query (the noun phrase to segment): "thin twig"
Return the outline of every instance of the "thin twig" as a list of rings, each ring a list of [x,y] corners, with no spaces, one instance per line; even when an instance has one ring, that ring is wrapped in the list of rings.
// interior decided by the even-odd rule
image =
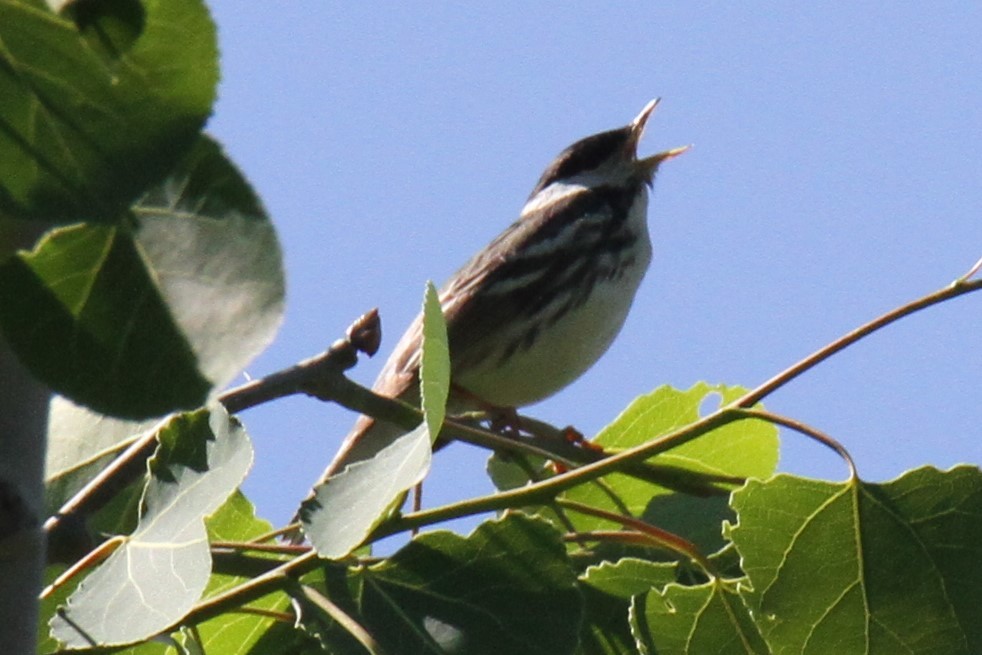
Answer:
[[[305,552],[309,549],[308,547],[279,543],[263,543],[251,541],[246,542],[234,541],[212,541],[209,546],[213,549],[221,549],[238,552],[257,552],[279,554],[296,554]]]
[[[758,408],[734,408],[733,411],[737,412],[746,418],[753,418],[784,426],[800,433],[814,440],[836,452],[845,462],[849,469],[850,479],[856,480],[858,476],[855,462],[845,447],[838,441],[829,435],[795,419]]]
[[[954,281],[953,285],[957,286],[966,283],[982,269],[982,257],[969,269],[969,271],[959,278]]]
[[[902,318],[944,301],[982,289],[982,280],[971,281],[965,280],[918,299],[895,309],[853,330],[803,359],[797,363],[774,376],[732,403],[732,406],[748,408],[757,403],[767,396],[808,370],[863,338]]]
[[[567,509],[613,522],[634,530],[642,534],[655,544],[686,557],[699,564],[707,574],[713,577],[717,577],[714,567],[710,561],[699,551],[695,544],[677,535],[634,517],[615,513],[575,501],[557,498],[556,502]]]
[[[257,616],[271,619],[283,623],[292,623],[295,617],[292,613],[253,607],[243,606],[230,611],[239,614],[244,614]]]
[[[60,551],[71,549],[65,543],[70,541],[71,526],[75,525],[81,517],[90,515],[105,505],[132,482],[140,478],[146,471],[146,462],[156,449],[157,442],[156,437],[160,424],[144,433],[69,499],[57,512],[45,521],[43,528],[48,537],[48,541]],[[70,558],[78,554],[66,553]]]
[[[382,655],[386,652],[370,633],[352,617],[345,612],[338,606],[321,594],[315,589],[307,585],[302,585],[302,592],[305,598],[323,611],[333,620],[341,626],[364,647],[371,655]]]
[[[39,595],[39,600],[44,600],[59,588],[85,570],[92,568],[106,559],[125,541],[123,537],[115,537],[100,544],[81,559],[77,561],[59,575],[52,583],[45,587]]]

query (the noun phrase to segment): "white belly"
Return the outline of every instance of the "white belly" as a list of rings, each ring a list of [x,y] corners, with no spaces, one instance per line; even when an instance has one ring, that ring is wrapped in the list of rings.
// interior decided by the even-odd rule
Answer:
[[[498,407],[520,407],[537,402],[561,390],[587,371],[607,350],[622,328],[651,258],[651,248],[646,225],[647,198],[642,196],[631,214],[633,227],[638,237],[637,246],[631,254],[631,265],[624,267],[618,278],[598,281],[592,294],[580,305],[570,311],[552,325],[541,330],[534,345],[505,359],[493,358],[472,370],[460,371],[453,382],[486,402]]]

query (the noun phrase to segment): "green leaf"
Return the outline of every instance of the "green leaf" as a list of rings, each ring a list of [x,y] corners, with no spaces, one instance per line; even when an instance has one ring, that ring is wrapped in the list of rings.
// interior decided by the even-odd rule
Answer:
[[[871,484],[858,481],[836,484],[781,475],[765,482],[752,481],[732,498],[740,522],[729,531],[753,588],[746,595],[763,633],[775,653],[898,653],[951,655],[982,652],[982,623],[978,622],[982,596],[982,474],[977,468],[963,466],[944,472],[931,468],[916,469],[887,484]]]
[[[770,652],[741,597],[721,581],[715,580],[699,586],[685,587],[676,584],[668,585],[663,591],[656,589],[636,598],[631,609],[631,624],[641,653],[664,655],[688,655],[694,653],[712,653],[722,655],[766,655]],[[845,651],[830,650],[825,653],[845,653]]]
[[[272,618],[251,613],[226,612],[214,618],[196,625],[196,629],[206,653],[220,653],[224,655],[244,655],[254,653],[253,647],[261,641],[266,632],[278,622]],[[254,506],[239,492],[234,492],[219,510],[205,521],[210,541],[245,542],[272,531],[271,523],[256,517]],[[213,573],[202,596],[208,598],[249,581],[245,575],[228,575]],[[284,593],[272,593],[248,604],[253,609],[287,611],[289,600]],[[251,553],[253,557],[264,557],[258,553]]]
[[[174,408],[190,408],[201,405],[211,385],[197,370],[194,354],[172,319],[147,272],[132,236],[116,228],[101,226],[76,226],[55,230],[42,240],[33,253],[19,255],[0,265],[0,325],[20,359],[36,377],[56,391],[101,412],[137,419],[160,415]]]
[[[436,440],[444,419],[450,386],[450,359],[446,324],[443,316],[438,293],[432,282],[427,282],[423,305],[420,385],[422,398],[422,408],[431,439]]]
[[[529,655],[566,655],[575,649],[583,605],[560,536],[547,522],[511,512],[500,519],[487,521],[466,538],[444,530],[421,535],[381,564],[353,572],[357,586],[357,607],[348,608],[389,654],[464,653],[470,655],[514,653]]]
[[[625,557],[616,562],[603,562],[599,565],[589,567],[580,578],[584,583],[600,591],[619,598],[627,599],[640,594],[645,594],[653,588],[661,588],[676,581],[676,566],[672,563],[653,562],[631,557]]]
[[[68,596],[77,588],[80,579],[76,578],[55,590],[53,594],[41,601],[37,654],[52,654],[56,653],[64,655],[65,651],[60,646],[58,641],[50,635],[49,623],[54,616],[57,608],[63,605]],[[163,644],[154,642],[146,642],[118,651],[119,655],[173,655],[174,651]],[[64,566],[49,566],[45,572],[45,585],[52,583],[64,570]]]
[[[129,421],[98,414],[77,405],[62,396],[55,396],[49,404],[45,475],[45,498],[48,516],[53,514],[73,495],[94,477],[127,446],[135,439],[148,431],[157,429],[161,420]]]
[[[676,580],[676,565],[666,563],[655,563],[626,556],[617,562],[604,562],[597,566],[591,566],[580,576],[581,588],[586,604],[586,611],[579,653],[584,655],[636,653],[636,646],[628,620],[631,600],[635,595],[646,594],[653,589],[660,589]]]
[[[251,186],[213,140],[203,137],[167,179],[147,192],[133,207],[138,223],[136,242],[164,301],[197,358],[200,372],[217,387],[222,387],[271,342],[282,320],[285,289],[282,257],[275,231]]]
[[[409,433],[400,437],[370,459],[353,463],[314,488],[313,496],[302,503],[299,513],[305,535],[321,557],[332,559],[344,557],[364,542],[375,527],[390,514],[394,504],[400,503],[406,491],[420,482],[428,472],[432,453],[429,434],[425,422]]]
[[[607,488],[594,484],[578,487],[564,494],[569,499],[619,512],[624,508],[662,528],[694,541],[708,554],[723,546],[721,528],[723,519],[732,517],[724,497],[699,498],[671,491],[622,474],[614,474],[602,478]],[[732,423],[659,455],[649,461],[693,471],[739,477],[768,477],[775,471],[779,453],[777,428],[765,422],[755,420]],[[623,450],[646,442],[695,422],[703,415],[706,404],[724,404],[744,395],[744,388],[699,383],[684,392],[665,386],[636,399],[609,425],[598,434],[594,442],[611,451]],[[573,515],[574,522],[580,530],[609,529],[611,524],[599,519]]]
[[[252,449],[244,429],[220,406],[174,417],[159,434],[160,446],[151,463],[154,476],[147,485],[143,498],[143,510],[137,530],[96,570],[83,581],[51,622],[53,635],[69,647],[89,646],[90,639],[104,645],[122,645],[142,640],[159,633],[179,621],[200,597],[209,580],[210,558],[203,518],[216,511],[241,482],[252,463]]]
[[[724,405],[746,394],[746,389],[737,386],[711,385],[701,381],[684,392],[664,385],[651,393],[636,399],[609,425],[600,432],[594,441],[599,445],[612,450],[630,448],[693,423],[706,413],[706,405]],[[771,423],[755,420],[730,423],[703,436],[657,456],[657,463],[713,474],[749,477],[768,477],[777,467],[779,442],[776,428]]]
[[[49,387],[98,412],[138,420],[202,405],[212,387],[224,385],[271,340],[281,319],[284,290],[280,253],[274,232],[247,184],[213,142],[203,138],[168,179],[146,194],[134,207],[136,227],[80,225],[53,230],[32,253],[21,253],[0,265],[0,327],[23,363]]]
[[[41,1],[5,0],[0,3],[0,151],[0,215],[60,220],[118,221],[119,213],[146,187],[168,171],[196,139],[214,103],[218,74],[215,28],[201,0],[123,0],[75,3],[75,21],[53,14]]]

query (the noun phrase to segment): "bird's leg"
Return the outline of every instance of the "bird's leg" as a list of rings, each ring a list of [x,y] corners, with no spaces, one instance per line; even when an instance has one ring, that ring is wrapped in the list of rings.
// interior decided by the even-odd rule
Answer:
[[[521,437],[523,433],[521,419],[515,408],[490,407],[486,410],[488,417],[489,427],[493,431],[509,437],[517,439]]]
[[[477,417],[479,421],[486,421],[490,430],[512,438],[519,438],[521,434],[521,418],[514,407],[501,407],[491,404],[463,387],[451,384],[451,392],[455,400],[465,405],[475,408],[475,412],[468,412],[469,415]]]

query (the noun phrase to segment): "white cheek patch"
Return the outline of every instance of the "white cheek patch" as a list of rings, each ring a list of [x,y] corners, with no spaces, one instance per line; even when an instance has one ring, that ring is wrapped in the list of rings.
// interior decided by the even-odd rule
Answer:
[[[585,187],[579,184],[571,184],[560,182],[554,182],[531,198],[522,209],[521,216],[523,218],[530,213],[539,210],[564,198],[578,194],[587,190]]]

